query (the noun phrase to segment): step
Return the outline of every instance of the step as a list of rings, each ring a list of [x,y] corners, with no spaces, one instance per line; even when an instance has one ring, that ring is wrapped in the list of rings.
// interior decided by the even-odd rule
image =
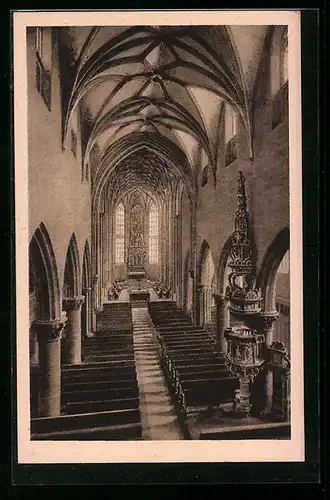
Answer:
[[[200,363],[202,364],[204,363],[206,359],[211,361],[217,358],[215,353],[210,351],[208,352],[202,352],[196,351],[198,352],[188,352],[182,353],[178,352],[174,354],[171,353],[171,360],[174,362],[175,366],[183,362],[185,362],[189,364],[196,364]]]
[[[128,367],[119,367],[114,369],[106,368],[102,368],[98,369],[96,368],[92,369],[71,371],[62,372],[61,379],[63,382],[68,381],[88,379],[91,380],[95,378],[100,379],[107,379],[111,380],[119,376],[127,378],[128,377],[134,377],[136,372],[135,366],[130,366]]]
[[[71,391],[63,391],[61,396],[64,404],[72,402],[97,401],[102,400],[108,400],[130,398],[139,397],[139,390],[137,385],[135,386],[128,385],[123,387],[110,389],[89,390]]]
[[[55,432],[90,428],[122,424],[135,423],[140,421],[140,413],[138,409],[120,409],[122,410],[117,410],[94,413],[87,413],[68,415],[61,415],[57,417],[40,417],[31,420],[31,432],[33,433]]]
[[[133,352],[131,353],[123,354],[103,355],[105,354],[99,355],[90,355],[86,354],[85,357],[85,361],[86,363],[89,361],[96,363],[94,362],[108,362],[115,361],[113,362],[120,361],[134,361],[134,354]]]
[[[216,370],[201,370],[187,371],[183,371],[177,370],[178,377],[180,381],[182,381],[194,379],[208,378],[208,377],[216,379],[220,378],[229,373],[227,367],[224,365],[223,367],[219,368]]]
[[[32,434],[31,439],[34,440],[73,440],[77,441],[88,440],[129,440],[140,439],[142,435],[142,425],[139,423],[128,424],[93,428],[94,429],[89,428],[72,431],[52,432],[40,434]]]
[[[75,391],[86,390],[101,390],[107,388],[112,389],[124,387],[132,387],[136,386],[137,382],[136,377],[132,378],[123,380],[123,379],[116,380],[112,379],[112,380],[75,381],[72,382],[64,381],[62,385],[63,392],[69,392],[75,390]]]
[[[99,336],[91,338],[90,337],[88,341],[86,340],[84,341],[84,345],[88,346],[101,345],[110,345],[117,344],[130,345],[133,341],[133,336],[129,335],[124,335],[118,336],[114,335],[112,336]]]
[[[175,367],[178,373],[191,373],[204,371],[206,372],[220,370],[221,370],[227,367],[226,366],[224,362],[220,361],[216,363],[202,364],[192,365],[194,364],[184,365],[179,365],[175,364]]]
[[[103,356],[112,356],[123,355],[127,354],[129,357],[129,355],[133,355],[134,351],[133,345],[132,348],[128,349],[127,348],[121,349],[120,348],[114,349],[116,348],[108,349],[105,348],[101,349],[84,349],[84,356],[85,358]]]
[[[171,348],[171,347],[166,348],[166,350],[169,354],[175,358],[177,357],[184,356],[187,354],[193,355],[195,354],[210,353],[210,355],[213,351],[213,347],[211,346],[206,346],[204,347],[201,345],[197,347],[188,347],[190,346],[185,347],[175,348],[176,347]]]
[[[163,335],[177,334],[194,333],[207,334],[206,330],[202,328],[192,327],[174,327],[170,326],[172,327],[158,327],[158,331]]]
[[[62,373],[78,372],[78,371],[106,369],[110,368],[111,369],[121,368],[128,367],[134,367],[135,365],[134,360],[116,360],[114,361],[87,362],[85,361],[80,364],[73,364],[75,365],[70,364],[62,365]]]
[[[201,377],[197,376],[189,378],[180,379],[180,385],[185,389],[200,390],[201,386],[210,387],[214,387],[218,388],[222,383],[230,382],[238,379],[229,373],[225,374],[219,374],[215,376],[211,374],[203,374]]]
[[[188,337],[187,339],[169,340],[165,340],[161,342],[161,345],[165,347],[166,348],[180,348],[180,346],[193,346],[208,345],[213,346],[214,344],[209,337]]]
[[[125,409],[139,409],[139,398],[124,398],[120,399],[95,401],[75,402],[69,403],[65,406],[65,412],[68,414],[89,413],[109,411]]]
[[[214,431],[202,431],[199,440],[226,440],[265,439],[290,439],[291,427],[290,422],[282,422],[284,423],[255,424],[247,426],[243,425],[218,429]]]

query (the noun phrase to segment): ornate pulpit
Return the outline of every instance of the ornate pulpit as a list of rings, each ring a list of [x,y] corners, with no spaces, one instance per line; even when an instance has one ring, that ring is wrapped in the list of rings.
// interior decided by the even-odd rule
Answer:
[[[255,288],[255,277],[253,273],[252,256],[252,247],[249,228],[249,214],[247,210],[245,187],[245,179],[239,171],[236,214],[235,221],[235,228],[231,238],[231,244],[229,264],[231,271],[228,278],[229,282],[226,291],[226,298],[228,302],[231,315],[231,326],[224,331],[227,342],[227,353],[225,359],[226,364],[232,373],[239,378],[240,388],[237,392],[234,405],[237,412],[243,415],[248,415],[251,409],[250,396],[250,384],[257,375],[265,362],[263,348],[265,336],[252,326],[251,318],[255,318],[260,313],[262,296],[260,290]]]

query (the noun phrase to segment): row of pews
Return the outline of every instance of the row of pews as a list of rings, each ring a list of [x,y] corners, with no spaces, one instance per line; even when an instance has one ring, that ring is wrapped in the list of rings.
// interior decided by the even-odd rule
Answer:
[[[140,421],[139,396],[133,345],[133,332],[131,308],[129,303],[112,303],[104,305],[104,309],[97,318],[97,333],[92,337],[87,337],[84,342],[84,362],[78,365],[63,365],[61,372],[61,415],[55,418],[51,417],[33,418],[31,422],[31,438],[41,440],[135,440],[141,438],[142,428]]]
[[[159,342],[159,352],[163,368],[172,392],[175,396],[177,407],[182,417],[186,418],[191,415],[199,413],[204,410],[233,403],[234,391],[238,386],[238,381],[226,368],[223,355],[216,352],[213,338],[207,331],[200,327],[193,326],[189,317],[172,302],[155,302],[149,302],[149,313],[155,327]]]

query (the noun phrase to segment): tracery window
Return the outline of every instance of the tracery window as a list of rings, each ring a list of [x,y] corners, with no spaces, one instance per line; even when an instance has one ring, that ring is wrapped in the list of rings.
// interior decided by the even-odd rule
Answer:
[[[149,219],[149,263],[158,264],[158,258],[159,236],[159,218],[158,209],[154,204],[150,206]]]
[[[125,260],[125,211],[124,207],[121,202],[117,207],[115,215],[115,261],[116,265],[123,264]]]

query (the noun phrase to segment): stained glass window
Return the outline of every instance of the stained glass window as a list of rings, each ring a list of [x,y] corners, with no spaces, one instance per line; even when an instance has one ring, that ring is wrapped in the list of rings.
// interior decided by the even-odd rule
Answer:
[[[123,204],[119,204],[116,209],[115,222],[115,261],[117,265],[124,263],[125,259],[125,212]]]
[[[158,264],[158,259],[159,227],[159,223],[158,208],[153,204],[150,209],[149,216],[149,263]]]

